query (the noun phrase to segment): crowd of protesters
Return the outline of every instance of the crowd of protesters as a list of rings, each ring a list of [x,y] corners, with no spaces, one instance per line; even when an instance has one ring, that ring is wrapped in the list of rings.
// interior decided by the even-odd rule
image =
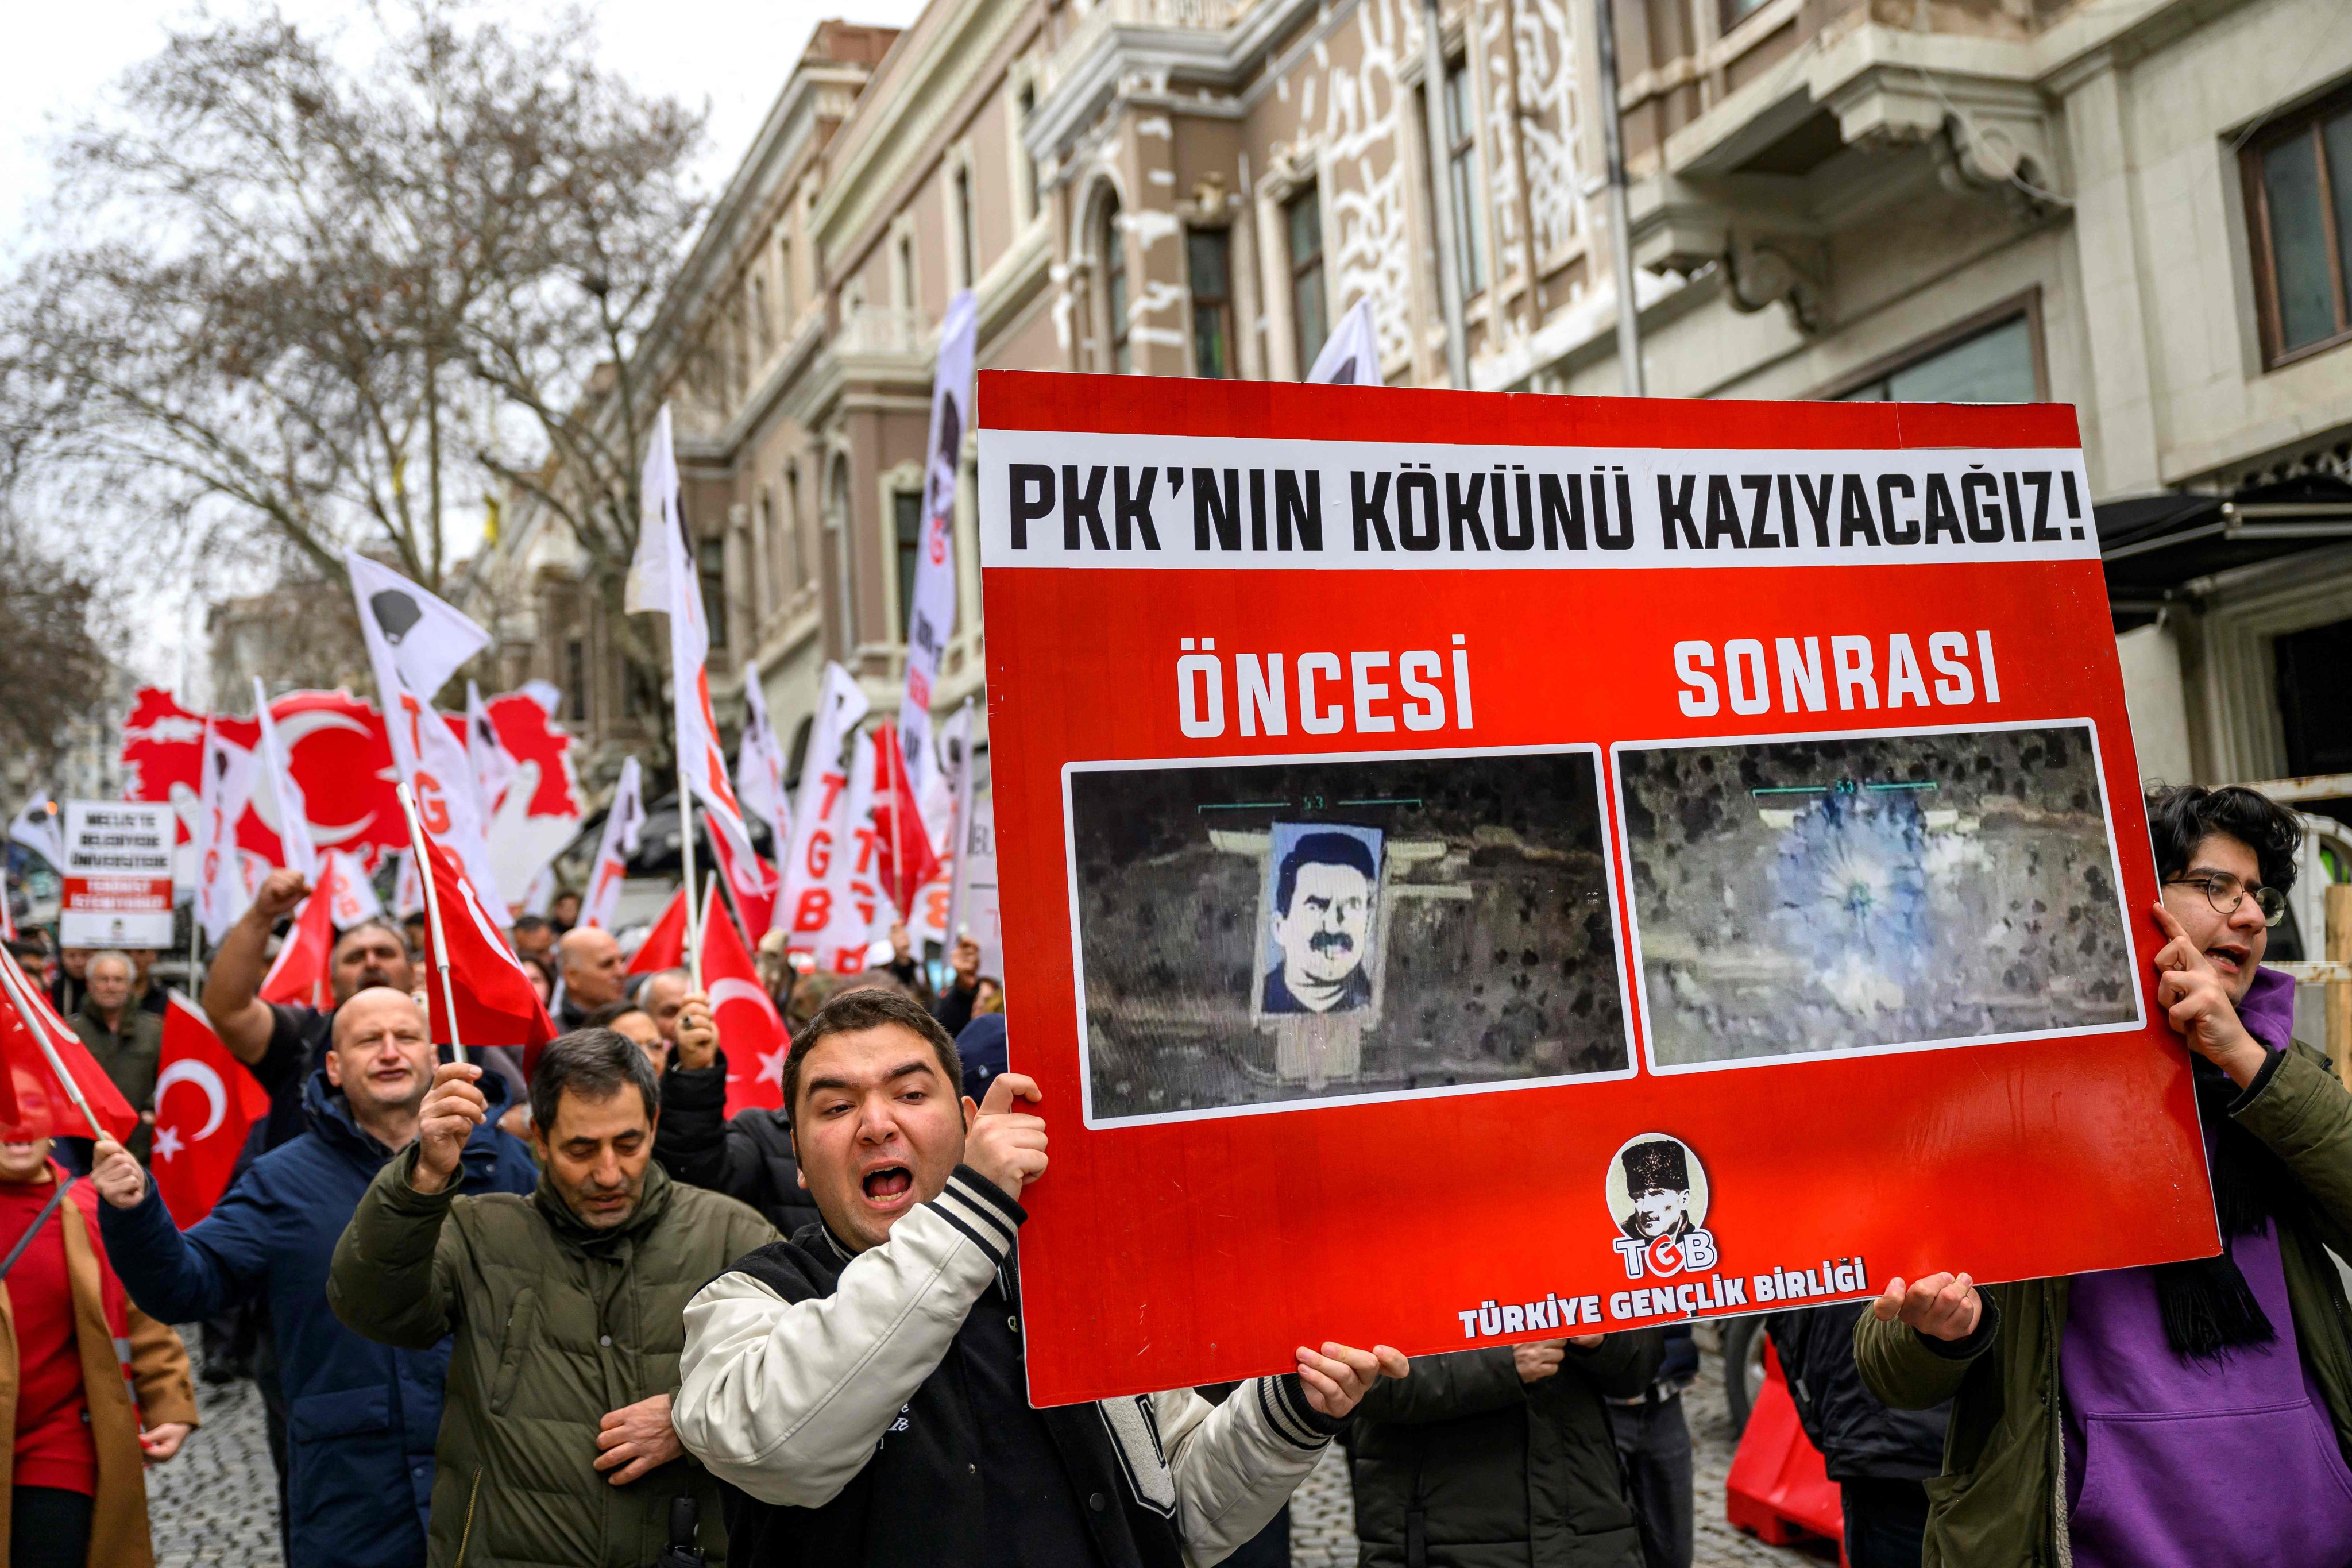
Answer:
[[[129,1139],[0,1141],[0,1397],[16,1427],[0,1531],[10,1566],[152,1563],[142,1467],[172,1459],[198,1421],[180,1324],[204,1323],[207,1358],[260,1384],[289,1564],[1103,1564],[1286,1562],[1286,1501],[1334,1441],[1345,1445],[1363,1563],[1402,1568],[1687,1568],[1694,1557],[1692,1445],[1681,1402],[1697,1366],[1689,1328],[1655,1328],[1420,1357],[1328,1342],[1255,1384],[1040,1411],[1026,1402],[1016,1248],[1024,1186],[1045,1174],[1055,1110],[1007,1061],[1003,986],[960,942],[936,990],[905,939],[864,975],[802,976],[772,935],[756,963],[790,1030],[780,1109],[727,1113],[728,1044],[685,970],[633,976],[613,934],[569,922],[577,900],[516,923],[511,942],[562,1030],[525,1079],[519,1053],[484,1050],[461,1064],[430,1040],[414,933],[380,920],[339,933],[323,1009],[259,1000],[275,933],[309,889],[278,871],[213,956],[201,1009],[269,1099],[227,1193],[184,1231],[146,1173],[164,1000],[144,953],[47,952],[50,998],[142,1119]],[[2293,983],[2262,962],[2295,872],[2300,823],[2252,791],[2153,790],[2158,1007],[2190,1049],[2224,1248],[2217,1258],[1979,1289],[1965,1272],[1889,1280],[1878,1300],[1772,1313],[1764,1323],[1804,1428],[1840,1489],[1851,1564],[2352,1564],[2352,1313],[2333,1257],[2352,1255],[2352,1099],[2322,1054],[2292,1040]]]

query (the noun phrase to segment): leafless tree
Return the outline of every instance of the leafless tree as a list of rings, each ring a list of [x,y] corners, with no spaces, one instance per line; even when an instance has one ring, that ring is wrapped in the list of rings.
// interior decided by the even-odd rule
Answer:
[[[107,620],[102,595],[86,570],[78,570],[56,551],[37,546],[4,510],[0,511],[0,752],[32,758],[44,768],[55,760],[72,721],[89,716],[94,702],[103,701],[109,664],[103,637]]]
[[[635,461],[648,420],[625,372],[590,386],[599,363],[625,366],[699,209],[685,173],[701,120],[671,100],[646,98],[594,64],[592,28],[577,13],[522,33],[452,0],[407,0],[404,8],[369,11],[362,41],[316,37],[266,8],[239,20],[200,19],[125,79],[117,111],[80,126],[63,147],[51,229],[0,310],[0,433],[26,449],[52,510],[202,538],[215,550],[266,532],[332,577],[347,543],[383,555],[436,591],[453,568],[451,521],[501,479],[529,487],[559,471],[563,515],[600,574],[616,575],[634,544]]]

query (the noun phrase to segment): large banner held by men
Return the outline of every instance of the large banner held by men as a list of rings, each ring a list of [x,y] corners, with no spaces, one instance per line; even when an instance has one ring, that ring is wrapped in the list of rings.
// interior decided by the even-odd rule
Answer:
[[[1891,1276],[1958,1268],[1992,1281],[2211,1255],[2219,1247],[2185,1050],[2148,1002],[2158,896],[2073,410],[2063,407],[1643,402],[984,372],[980,380],[980,492],[997,860],[1015,1068],[1039,1080],[1054,1148],[1021,1242],[1031,1394],[1052,1405],[1282,1369],[1302,1342],[1390,1342],[1413,1355],[1875,1294]]]

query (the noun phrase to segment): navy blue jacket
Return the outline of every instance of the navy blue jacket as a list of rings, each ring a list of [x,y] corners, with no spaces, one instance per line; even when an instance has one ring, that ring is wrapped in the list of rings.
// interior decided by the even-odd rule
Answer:
[[[449,1341],[418,1352],[371,1342],[343,1326],[327,1306],[326,1283],[334,1249],[365,1190],[391,1153],[355,1125],[342,1094],[329,1089],[321,1070],[305,1086],[310,1131],[253,1162],[205,1218],[183,1235],[151,1183],[142,1205],[126,1211],[100,1203],[100,1227],[110,1260],[133,1302],[162,1322],[185,1322],[213,1317],[242,1295],[266,1290],[289,1411],[290,1535],[294,1568],[409,1568],[425,1563],[435,1447],[441,1420]],[[507,1100],[504,1079],[488,1072],[478,1083],[490,1103],[490,1119],[474,1133],[464,1155],[466,1189],[530,1194],[539,1173],[524,1145],[493,1126]]]

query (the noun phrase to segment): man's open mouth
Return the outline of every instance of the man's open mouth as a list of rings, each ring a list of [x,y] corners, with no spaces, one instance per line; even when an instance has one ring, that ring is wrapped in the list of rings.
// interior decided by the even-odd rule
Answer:
[[[2227,963],[2233,968],[2243,969],[2249,955],[2247,949],[2235,945],[2222,944],[2206,949],[2207,956],[2210,959]]]
[[[880,1166],[866,1173],[862,1184],[864,1192],[868,1198],[878,1203],[888,1203],[904,1195],[911,1189],[912,1180],[911,1172],[906,1167],[898,1165]]]

